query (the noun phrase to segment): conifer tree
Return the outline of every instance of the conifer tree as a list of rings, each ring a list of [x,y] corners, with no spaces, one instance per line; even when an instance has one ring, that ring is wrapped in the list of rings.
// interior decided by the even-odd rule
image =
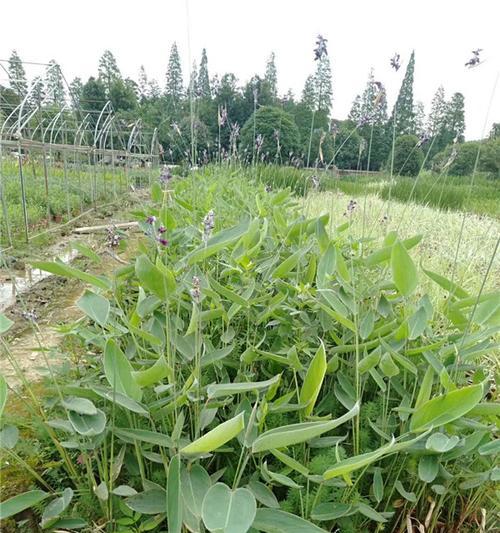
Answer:
[[[45,85],[47,94],[50,101],[55,104],[60,105],[64,104],[66,97],[66,93],[64,81],[60,67],[55,60],[50,60],[46,72],[46,76]]]
[[[417,101],[414,107],[415,125],[415,132],[417,136],[421,137],[425,134],[426,130],[425,111],[424,105],[422,101]]]
[[[172,107],[177,108],[183,95],[183,83],[181,63],[177,46],[175,41],[172,46],[169,58],[167,74],[166,75],[166,86],[165,93],[169,102]]]
[[[315,78],[317,101],[317,106],[318,110],[328,113],[330,112],[332,104],[332,80],[329,56],[325,54],[318,60]]]
[[[351,109],[348,115],[348,119],[354,121],[352,122],[358,123],[360,122],[362,113],[361,114],[362,101],[361,97],[358,93],[355,98],[352,104]]]
[[[189,97],[196,99],[200,95],[198,81],[199,78],[198,73],[196,62],[193,62],[192,69],[190,75],[189,83],[188,92]]]
[[[149,94],[149,85],[147,76],[144,65],[140,65],[139,73],[138,88],[140,101],[143,102],[146,100]]]
[[[448,136],[447,140],[449,144],[454,141],[460,142],[464,142],[465,122],[464,97],[462,93],[456,91],[447,106],[445,118],[445,128]]]
[[[72,81],[69,86],[69,95],[74,108],[79,108],[82,95],[83,88],[83,84],[80,77],[75,77]]]
[[[415,134],[415,119],[413,97],[414,68],[415,64],[415,54],[413,50],[405,74],[391,118],[391,126],[395,128],[395,135]]]
[[[99,61],[98,70],[98,78],[104,85],[108,94],[109,94],[113,82],[118,79],[122,78],[120,71],[118,67],[116,59],[113,54],[110,50],[105,50]]]
[[[207,53],[205,48],[203,48],[202,53],[199,70],[198,79],[198,88],[199,94],[201,98],[211,98],[211,91],[209,75],[208,70],[208,64]]]
[[[275,62],[275,54],[276,53],[272,52],[268,60],[266,65],[265,76],[264,78],[268,85],[273,98],[277,98],[277,70]]]
[[[306,105],[311,111],[317,108],[317,99],[316,86],[315,79],[313,75],[309,75],[306,79],[303,90],[302,95],[302,103]]]
[[[19,56],[16,50],[13,50],[9,59],[8,70],[9,80],[11,88],[22,98],[26,95],[28,86],[25,70],[22,61]]]
[[[440,86],[437,90],[431,102],[431,107],[427,123],[427,130],[432,137],[439,135],[443,130],[445,124],[446,110],[445,92],[443,86]]]

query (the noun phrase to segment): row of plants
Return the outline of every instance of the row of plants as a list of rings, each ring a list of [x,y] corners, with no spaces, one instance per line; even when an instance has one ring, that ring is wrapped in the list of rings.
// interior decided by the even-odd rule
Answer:
[[[333,221],[326,215],[306,219],[289,190],[270,191],[255,181],[243,179],[237,170],[210,167],[176,182],[173,193],[153,184],[151,204],[135,213],[144,233],[133,260],[108,276],[97,276],[57,262],[34,265],[56,274],[80,279],[90,286],[77,303],[85,316],[64,330],[80,341],[84,354],[81,364],[62,374],[51,368],[53,378],[41,395],[25,382],[29,418],[20,419],[9,407],[6,383],[0,379],[0,408],[4,409],[0,439],[3,457],[26,467],[32,478],[31,490],[11,496],[0,504],[0,518],[7,529],[28,509],[31,527],[45,530],[211,532],[317,533],[339,529],[343,531],[478,531],[493,525],[496,484],[500,478],[497,433],[500,409],[481,357],[496,350],[500,310],[499,293],[471,294],[438,273],[416,266],[411,255],[422,236],[401,239],[392,231],[381,240],[357,239],[341,214]],[[418,283],[423,275],[447,292],[447,305],[436,307]],[[51,470],[38,469],[22,452],[24,440],[38,441],[38,454],[50,460]],[[9,320],[0,314],[0,333],[8,332]]]
[[[123,169],[114,169],[97,166],[84,165],[80,168],[73,165],[68,167],[66,175],[63,168],[50,166],[48,177],[48,193],[45,182],[43,165],[39,162],[34,161],[24,166],[24,183],[28,222],[30,231],[53,222],[60,222],[68,219],[91,207],[94,202],[100,203],[112,200],[127,191],[129,178],[133,186],[143,186],[149,183],[150,178],[145,171],[136,169],[127,176]],[[7,225],[13,239],[24,232],[24,217],[22,205],[22,191],[17,164],[7,160],[2,163],[2,191],[7,213],[6,221],[3,209],[0,210],[0,225],[1,243],[7,242]]]

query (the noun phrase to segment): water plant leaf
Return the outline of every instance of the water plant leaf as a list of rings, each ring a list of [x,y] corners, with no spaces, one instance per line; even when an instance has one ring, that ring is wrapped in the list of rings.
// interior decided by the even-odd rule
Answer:
[[[174,444],[173,440],[168,435],[157,432],[147,430],[130,428],[114,428],[115,435],[126,442],[131,443],[135,441],[145,442],[166,448],[173,448]]]
[[[280,381],[281,374],[278,374],[266,381],[254,382],[236,382],[224,384],[215,384],[207,386],[207,396],[212,399],[258,390],[266,389],[274,385]]]
[[[263,476],[267,481],[273,481],[287,487],[294,489],[301,489],[302,487],[289,477],[283,474],[271,471],[268,469],[267,462],[264,462],[261,468]]]
[[[374,266],[382,262],[389,260],[391,257],[393,249],[393,244],[391,244],[373,252],[365,258],[365,264],[368,266]],[[408,250],[412,248],[418,244],[422,239],[422,235],[416,235],[418,236],[411,237],[402,241],[401,242],[405,249]]]
[[[138,414],[145,415],[149,414],[146,408],[141,404],[130,398],[126,395],[108,388],[102,387],[96,385],[89,389],[94,392],[99,396],[118,405]]]
[[[405,247],[400,241],[396,241],[392,248],[391,257],[391,265],[392,277],[398,291],[404,296],[409,296],[416,288],[418,279],[416,267],[407,251]]]
[[[168,279],[157,266],[153,264],[149,258],[144,254],[137,257],[135,264],[135,273],[140,282],[142,287],[155,295],[163,301],[166,301],[169,294],[169,286]],[[175,288],[170,286],[170,290],[175,289]]]
[[[423,481],[427,483],[431,483],[436,478],[439,471],[439,463],[438,456],[434,455],[424,455],[419,459],[418,470],[419,478]]]
[[[181,462],[179,454],[177,454],[171,459],[168,470],[167,487],[167,511],[168,531],[172,533],[180,533],[182,528],[183,504],[181,486]]]
[[[181,480],[182,494],[184,502],[184,507],[188,509],[199,521],[201,518],[203,500],[210,487],[212,484],[210,477],[206,470],[201,465],[193,464],[190,469],[182,466],[181,475]]]
[[[0,334],[2,334],[6,332],[11,328],[14,323],[13,321],[8,318],[2,313],[0,313]]]
[[[463,289],[455,283],[443,276],[439,274],[423,268],[422,269],[426,275],[442,288],[452,294],[456,297],[461,298],[468,298],[469,294]]]
[[[0,418],[2,417],[5,407],[7,400],[8,394],[8,390],[6,381],[3,375],[1,373],[0,375]]]
[[[231,490],[228,486],[222,483],[215,483],[208,491],[203,501],[202,510],[202,517],[204,524],[209,531],[221,533],[246,533],[253,523],[256,513],[256,501],[251,491],[245,488],[239,488],[235,490]]]
[[[235,437],[237,435],[244,429],[244,411],[234,417],[219,425],[215,428],[180,450],[184,454],[199,454],[211,452]]]
[[[496,439],[481,446],[480,446],[478,450],[480,455],[484,456],[487,455],[494,455],[499,456],[500,454],[500,439]]]
[[[79,299],[77,303],[78,308],[80,309],[96,323],[103,327],[107,324],[110,310],[110,302],[104,297],[91,291],[87,290]]]
[[[245,219],[243,222],[231,228],[220,231],[208,240],[206,244],[204,243],[185,257],[187,264],[192,265],[209,257],[224,249],[227,249],[230,245],[234,243],[247,232],[250,221]]]
[[[449,451],[455,447],[459,443],[460,437],[456,435],[449,437],[443,433],[438,432],[431,435],[427,440],[425,446],[427,450],[438,453],[444,453]]]
[[[161,355],[155,363],[146,369],[138,371],[132,371],[132,376],[139,387],[147,387],[160,381],[172,373],[171,369],[169,368],[164,355]]]
[[[429,400],[418,406],[412,416],[410,422],[410,431],[415,432],[425,431],[428,428],[441,426],[449,423],[461,417],[466,414],[479,403],[483,396],[483,384],[477,384],[457,389]]]
[[[338,462],[331,468],[326,470],[323,474],[324,481],[334,477],[345,476],[354,471],[374,463],[387,454],[391,452],[395,444],[395,439],[393,438],[389,443],[373,451],[346,459]]]
[[[88,399],[84,398],[73,397],[61,401],[61,405],[66,409],[84,415],[93,415],[97,414],[97,409],[92,401]]]
[[[329,521],[348,516],[355,514],[357,511],[356,505],[334,502],[325,502],[315,507],[311,512],[311,518],[318,521]]]
[[[158,488],[149,489],[125,499],[125,504],[131,509],[142,514],[154,515],[160,513],[165,513],[167,510],[167,504],[166,491],[158,487]]]
[[[106,424],[106,416],[104,412],[98,409],[95,415],[85,415],[79,414],[73,411],[68,411],[68,418],[74,430],[81,435],[86,436],[93,436],[101,434],[105,430]]]
[[[253,523],[253,528],[264,533],[326,533],[326,531],[307,520],[295,515],[281,510],[265,508],[259,508],[256,512],[255,519]]]
[[[275,509],[279,509],[280,505],[276,497],[270,488],[266,485],[255,479],[251,479],[248,484],[247,487],[254,495],[257,501],[263,505],[267,507]]]
[[[333,429],[351,419],[359,413],[359,403],[356,403],[352,409],[342,416],[333,420],[292,424],[275,428],[263,433],[253,442],[252,451],[254,453],[286,447],[291,445],[307,441],[319,436],[324,433]]]
[[[49,493],[39,490],[33,490],[17,495],[2,502],[0,502],[0,520],[4,520],[36,505],[51,495]]]
[[[17,443],[19,438],[19,431],[17,427],[12,425],[8,425],[3,427],[0,431],[0,448],[13,449]]]
[[[95,276],[91,274],[84,272],[58,261],[55,262],[39,261],[32,263],[33,268],[37,268],[53,274],[65,277],[78,279],[84,282],[104,290],[108,290],[111,289],[111,283],[107,278]]]
[[[356,506],[357,511],[367,517],[376,522],[380,523],[384,523],[388,521],[386,517],[374,509],[363,502],[359,502]]]
[[[142,394],[141,389],[134,379],[132,373],[133,369],[129,361],[113,339],[109,339],[105,345],[104,354],[104,371],[107,381],[113,389],[137,401],[141,400]]]
[[[304,416],[309,416],[312,412],[321,388],[325,375],[327,367],[325,347],[322,341],[308,368],[300,393],[299,402],[303,404],[307,404],[304,410]]]

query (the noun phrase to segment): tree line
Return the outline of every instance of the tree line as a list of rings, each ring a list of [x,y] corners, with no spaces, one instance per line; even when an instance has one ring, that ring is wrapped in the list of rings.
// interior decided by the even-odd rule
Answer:
[[[413,88],[414,84],[415,52],[410,56],[396,102],[389,114],[384,84],[370,70],[364,89],[355,97],[347,120],[337,120],[332,115],[333,88],[331,66],[325,39],[318,35],[313,72],[306,78],[302,94],[298,98],[290,90],[281,96],[278,92],[278,76],[275,54],[271,52],[262,74],[256,74],[244,84],[240,84],[235,74],[210,75],[207,51],[203,48],[199,63],[195,62],[190,68],[188,85],[185,85],[180,56],[176,43],[172,44],[163,86],[147,75],[145,68],[141,66],[136,80],[123,76],[112,52],[106,49],[99,60],[97,74],[84,82],[78,76],[68,83],[55,59],[49,62],[45,75],[28,82],[22,61],[16,51],[12,52],[8,67],[10,87],[0,87],[1,108],[3,115],[30,92],[28,105],[57,109],[65,104],[71,107],[80,120],[86,115],[90,128],[94,127],[106,102],[110,101],[117,118],[125,128],[139,118],[146,129],[157,129],[165,161],[198,164],[227,158],[236,154],[244,161],[258,160],[300,166],[335,166],[349,169],[380,170],[395,161],[390,152],[392,145],[410,146],[426,155],[421,162],[431,165],[437,155],[451,145],[463,143],[465,127],[463,94],[456,92],[447,99],[442,85],[437,89],[427,117],[422,103],[414,100]],[[398,70],[400,65],[398,56],[390,62]]]

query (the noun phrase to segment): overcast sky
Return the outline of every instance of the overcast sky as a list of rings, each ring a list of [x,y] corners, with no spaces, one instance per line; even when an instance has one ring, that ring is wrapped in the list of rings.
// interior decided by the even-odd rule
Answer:
[[[137,79],[139,67],[143,63],[148,74],[163,85],[171,43],[177,41],[181,53],[185,78],[189,64],[199,60],[202,47],[207,48],[210,75],[234,71],[242,84],[255,73],[263,74],[266,61],[271,51],[276,53],[280,92],[292,91],[300,96],[305,78],[314,70],[313,51],[316,35],[320,33],[327,38],[333,78],[333,117],[345,119],[355,95],[363,89],[370,67],[374,68],[376,78],[386,84],[391,108],[396,97],[411,50],[416,52],[414,98],[423,102],[428,113],[433,94],[441,83],[448,96],[459,90],[465,95],[467,139],[478,138],[489,131],[492,122],[500,122],[500,82],[495,86],[500,70],[500,2],[493,0],[454,0],[377,0],[226,0],[100,1],[25,0],[14,2],[3,0],[0,9],[0,59],[8,59],[12,49],[16,49],[23,60],[38,62],[58,61],[69,82],[75,75],[85,79],[97,72],[98,60],[104,49],[110,49],[115,55],[123,75]],[[464,66],[474,48],[483,48],[481,66],[468,70]],[[402,55],[403,67],[396,73],[389,67],[389,59],[396,51]],[[30,75],[40,74],[42,66],[27,70]],[[0,70],[0,83],[6,82]]]

